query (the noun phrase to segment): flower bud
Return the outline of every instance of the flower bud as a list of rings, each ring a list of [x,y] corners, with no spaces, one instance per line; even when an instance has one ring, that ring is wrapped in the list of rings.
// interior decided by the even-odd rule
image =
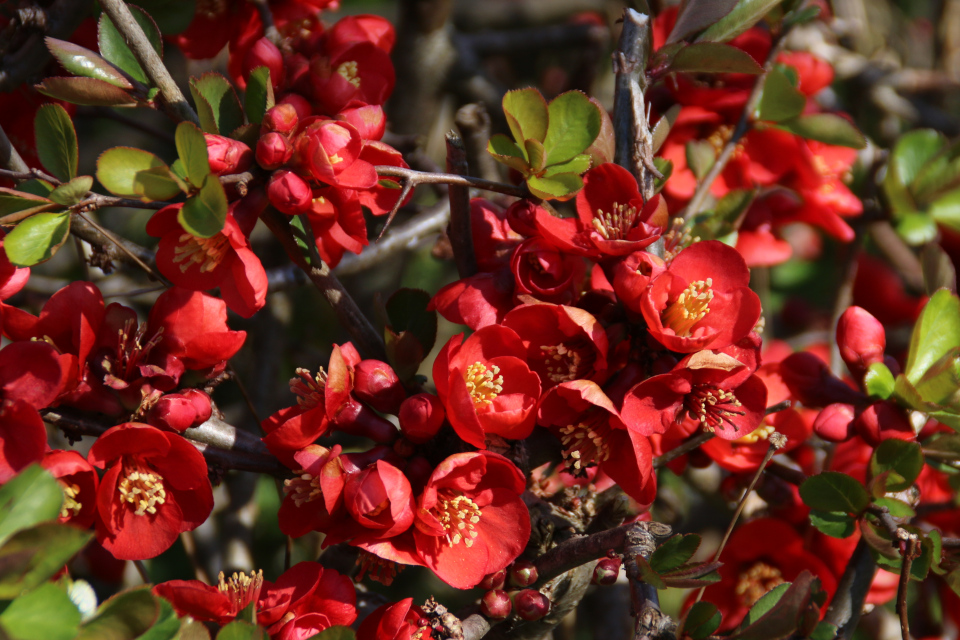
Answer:
[[[243,172],[249,168],[253,160],[253,153],[247,145],[240,141],[214,134],[204,134],[211,172],[218,176]]]
[[[243,67],[243,77],[248,80],[253,70],[266,65],[270,72],[271,82],[275,91],[279,90],[284,84],[285,71],[282,53],[269,39],[263,37],[256,42],[246,54]]]
[[[396,414],[405,398],[406,392],[398,377],[390,365],[382,361],[370,359],[361,361],[354,367],[354,392],[359,399],[382,413]]]
[[[211,414],[210,398],[200,390],[190,389],[191,395],[177,393],[163,395],[153,407],[147,416],[148,423],[159,428],[174,431],[180,433],[207,420]],[[197,393],[206,398],[205,406],[202,398],[196,397]]]
[[[401,429],[407,438],[413,442],[419,444],[425,443],[434,437],[439,430],[445,418],[445,413],[443,405],[439,398],[431,394],[421,393],[405,399],[400,406],[398,414]]]
[[[340,409],[334,421],[337,429],[344,432],[368,438],[378,443],[392,443],[398,434],[395,426],[362,403],[350,397]]]
[[[853,423],[855,413],[853,405],[839,403],[835,403],[827,406],[819,413],[813,424],[814,432],[822,439],[831,442],[844,442],[850,439],[855,434]]]
[[[885,346],[885,331],[881,323],[868,312],[860,307],[852,306],[845,311],[839,319],[836,334],[840,355],[850,370],[857,379],[861,379],[869,366],[876,362],[883,362]]]
[[[869,406],[859,414],[853,423],[858,433],[870,446],[877,446],[881,441],[891,438],[913,441],[916,437],[909,420],[902,409],[895,404],[887,401],[880,401]]]
[[[539,620],[549,613],[551,606],[549,598],[538,591],[530,589],[526,589],[516,594],[514,602],[518,616],[523,620],[532,621]]]
[[[290,94],[287,99],[292,101],[289,103],[280,103],[265,112],[261,125],[261,135],[273,132],[288,136],[294,132],[298,124],[300,117],[296,104],[293,103],[293,98],[300,98],[295,94]]]
[[[511,585],[519,587],[526,587],[535,583],[538,578],[538,573],[536,568],[532,562],[528,560],[518,560],[510,567],[509,580]]]
[[[481,612],[486,616],[494,620],[502,620],[509,616],[512,610],[512,603],[509,596],[504,590],[488,590],[481,599],[480,608]]]
[[[304,213],[310,209],[312,202],[312,193],[310,188],[304,180],[289,170],[282,170],[274,173],[268,186],[267,193],[271,204],[280,211],[289,215],[296,215]]]
[[[189,388],[181,391],[181,395],[189,399],[197,413],[197,420],[194,425],[198,425],[209,420],[212,414],[212,403],[209,395],[199,389]]]
[[[618,577],[622,562],[619,557],[608,557],[600,559],[594,569],[593,580],[594,584],[607,586],[615,583]]]
[[[260,138],[257,143],[256,158],[261,167],[268,170],[274,170],[279,168],[289,161],[293,153],[293,148],[287,139],[279,133],[274,132],[270,132]]]
[[[502,589],[504,585],[506,577],[506,568],[495,573],[489,574],[480,582],[478,586],[483,589],[492,590]]]
[[[279,101],[277,106],[284,105],[289,105],[293,107],[299,120],[303,120],[313,115],[312,107],[309,101],[301,95],[297,93],[288,93]]]
[[[789,356],[780,363],[779,371],[792,396],[808,407],[822,407],[833,403],[856,404],[862,400],[864,396],[851,388],[831,373],[827,364],[811,353],[801,352]]]

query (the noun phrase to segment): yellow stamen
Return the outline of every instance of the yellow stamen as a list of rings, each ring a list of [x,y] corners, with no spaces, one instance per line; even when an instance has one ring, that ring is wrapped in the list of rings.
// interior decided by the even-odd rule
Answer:
[[[499,375],[500,370],[498,366],[492,364],[489,370],[480,362],[476,362],[467,368],[465,379],[466,385],[475,405],[480,406],[489,405],[502,392],[503,377]]]
[[[132,470],[120,482],[118,488],[122,502],[127,502],[136,506],[135,515],[156,514],[157,506],[165,503],[166,495],[162,476],[151,472],[136,470]]]
[[[230,247],[227,237],[221,233],[209,238],[201,238],[188,233],[183,233],[179,238],[174,250],[173,263],[179,263],[180,272],[186,272],[192,263],[200,265],[200,272],[204,273],[214,270],[222,261]]]
[[[337,72],[349,83],[355,87],[360,89],[361,80],[358,74],[358,66],[356,61],[348,61],[343,63],[337,68]]]
[[[695,325],[709,313],[709,302],[715,297],[712,288],[712,278],[692,282],[680,294],[675,301],[669,304],[661,314],[661,321],[664,327],[672,329],[678,337],[689,337]]]
[[[468,548],[472,546],[479,534],[475,529],[475,525],[479,523],[483,513],[474,501],[464,495],[448,496],[441,496],[432,511],[446,531],[446,539],[450,547],[463,541]]]

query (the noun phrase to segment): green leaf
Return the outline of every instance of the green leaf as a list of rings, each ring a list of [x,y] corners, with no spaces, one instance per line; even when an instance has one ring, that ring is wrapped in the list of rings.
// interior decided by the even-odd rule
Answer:
[[[924,465],[923,456],[918,443],[891,438],[881,442],[874,451],[870,461],[870,473],[872,477],[887,471],[893,471],[902,478],[901,482],[888,481],[886,488],[888,492],[897,492],[910,488],[920,473]]]
[[[10,599],[45,582],[61,569],[93,537],[92,533],[53,521],[41,523],[33,527],[15,533],[0,549],[0,599]]]
[[[826,622],[820,622],[809,636],[809,640],[834,640],[837,635],[837,627],[833,624]],[[811,7],[811,9],[817,9],[819,12],[819,7]]]
[[[905,502],[896,498],[884,497],[874,499],[874,505],[879,506],[886,507],[890,514],[896,518],[913,518],[917,513]]]
[[[540,173],[544,168],[546,160],[546,154],[543,145],[540,141],[533,139],[524,140],[524,148],[526,157],[531,169],[535,173]]]
[[[550,164],[558,164],[566,162],[583,153],[592,144],[599,134],[601,127],[601,117],[598,107],[584,94],[578,91],[568,91],[554,98],[548,106],[549,124],[544,141],[544,145]]]
[[[655,193],[659,193],[662,189],[666,182],[672,174],[673,166],[672,161],[659,157],[655,157],[653,160],[654,164],[664,178],[660,179],[655,179],[654,183]]]
[[[615,155],[615,136],[613,128],[612,120],[607,112],[595,98],[590,99],[597,106],[598,112],[601,116],[601,125],[599,134],[592,144],[588,148],[585,153],[590,156],[592,162],[592,166],[598,166],[605,163],[614,161]]]
[[[652,568],[647,560],[643,556],[638,554],[635,558],[640,575],[640,580],[657,589],[663,589],[668,588],[666,584],[657,572]]]
[[[734,73],[757,74],[762,73],[763,69],[749,54],[742,50],[729,45],[712,42],[702,42],[685,46],[674,56],[668,68],[668,72],[709,73]]]
[[[811,509],[809,516],[812,525],[826,535],[836,538],[847,538],[855,532],[856,528],[856,520],[844,512],[827,512]]]
[[[4,543],[16,532],[33,526],[41,522],[58,518],[64,496],[58,482],[37,464],[32,464],[21,471],[12,479],[0,488],[0,544]]]
[[[884,190],[895,213],[899,215],[910,211],[914,211],[918,208],[908,188],[926,164],[938,154],[946,145],[946,139],[937,131],[929,129],[921,129],[904,134],[897,142],[891,152],[883,182]]]
[[[774,608],[790,587],[792,583],[786,582],[774,587],[758,599],[748,612],[741,623],[740,628],[743,629],[754,623],[767,613]]]
[[[686,143],[686,158],[688,166],[691,170],[698,181],[703,179],[714,163],[716,159],[716,153],[714,147],[709,141],[703,140],[692,140]]]
[[[190,197],[178,213],[178,220],[186,231],[195,236],[207,238],[214,236],[222,230],[225,223],[228,208],[228,204],[225,192],[217,176],[210,174],[204,181],[200,191],[195,195]]]
[[[109,63],[96,53],[73,43],[49,37],[45,39],[47,48],[66,70],[77,76],[96,79],[124,89],[132,89],[133,85],[124,73]]]
[[[698,550],[701,540],[700,536],[696,534],[675,535],[664,542],[655,550],[650,559],[650,565],[658,574],[665,574],[688,562]]]
[[[911,383],[916,384],[926,371],[950,350],[960,345],[960,299],[949,290],[941,289],[933,294],[922,311],[913,329],[904,373]]]
[[[895,379],[887,366],[881,362],[876,362],[870,365],[864,377],[864,389],[869,395],[883,399],[888,399],[894,392]]]
[[[97,160],[97,179],[109,191],[116,196],[139,199],[146,202],[169,199],[179,194],[181,189],[169,168],[161,159],[149,152],[129,147],[114,147],[103,152]]]
[[[76,635],[81,619],[80,612],[64,591],[55,584],[47,583],[15,599],[0,615],[0,623],[6,636],[12,640],[71,640]]]
[[[593,161],[590,155],[584,154],[577,156],[566,163],[549,165],[543,173],[543,176],[548,178],[561,173],[571,173],[581,175],[589,170]]]
[[[960,231],[960,188],[943,196],[931,203],[928,210],[929,214],[939,223],[956,231]]]
[[[488,142],[488,152],[499,162],[507,166],[516,170],[525,176],[530,176],[533,172],[526,158],[526,154],[518,145],[503,134],[494,134]]]
[[[717,22],[729,13],[737,5],[737,0],[684,0],[680,5],[675,25],[667,39],[667,44],[683,40],[689,36]]]
[[[766,121],[781,122],[793,119],[801,114],[806,104],[806,98],[792,83],[782,70],[774,67],[768,74],[764,84],[763,92],[760,102],[758,119]]]
[[[175,610],[171,604],[162,598],[156,598],[160,607],[160,611],[158,615],[157,621],[150,629],[140,636],[137,640],[170,640],[176,636],[180,630],[180,621]]]
[[[76,176],[78,161],[78,149],[76,135],[72,121],[64,108],[57,104],[45,104],[38,109],[35,120],[35,137],[38,156],[44,167],[62,181],[67,181]]]
[[[571,173],[566,173],[547,177],[539,177],[533,176],[527,179],[527,185],[532,194],[543,199],[555,199],[564,200],[572,198],[584,185],[579,175]]]
[[[158,621],[161,611],[160,599],[152,594],[148,585],[122,592],[110,598],[101,605],[96,616],[83,624],[76,640],[131,640],[138,639]]]
[[[47,198],[26,192],[0,187],[0,224],[11,224],[35,214],[53,209],[60,209],[58,205]],[[23,188],[22,183],[19,187]]]
[[[137,0],[137,4],[141,7],[154,19],[157,26],[162,33],[168,36],[178,34],[187,29],[194,18],[195,12],[195,0]]]
[[[822,9],[818,6],[809,6],[800,10],[794,10],[785,15],[782,24],[782,28],[790,27],[806,23],[815,19],[820,15]]]
[[[266,636],[261,628],[242,621],[235,621],[224,626],[216,636],[216,640],[265,640]]]
[[[525,88],[508,91],[501,102],[508,125],[515,140],[519,143],[523,141],[532,139],[542,143],[547,133],[549,116],[547,103],[537,88]]]
[[[688,635],[692,640],[705,640],[718,629],[722,620],[722,616],[716,606],[708,602],[701,601],[694,604],[685,614],[676,635],[677,639]]]
[[[251,123],[260,124],[266,111],[274,106],[274,95],[269,68],[262,66],[253,70],[248,79],[245,98],[245,109],[248,119]]]
[[[184,167],[187,179],[195,187],[200,187],[211,173],[206,142],[202,131],[195,125],[189,122],[181,122],[176,129],[175,140],[179,157]]]
[[[902,214],[896,224],[896,231],[907,243],[913,246],[918,246],[935,240],[938,234],[937,226],[932,217],[925,213],[909,213]]]
[[[21,221],[6,237],[4,243],[4,248],[10,262],[17,266],[26,267],[48,260],[65,241],[69,232],[70,222],[70,213],[39,213]]]
[[[356,640],[356,633],[349,627],[339,625],[330,627],[311,637],[309,640]]]
[[[652,150],[655,154],[660,148],[667,138],[671,129],[676,121],[681,109],[681,105],[672,105],[657,122],[652,131]]]
[[[803,115],[779,123],[778,127],[804,138],[818,141],[832,145],[860,149],[866,147],[866,140],[862,133],[847,119],[835,114],[822,113],[818,114]]]
[[[211,640],[209,632],[203,623],[184,616],[180,621],[181,625],[180,630],[180,634],[176,640]]]
[[[924,288],[927,295],[932,295],[937,289],[944,288],[956,290],[957,277],[955,268],[951,259],[939,244],[931,243],[924,246],[920,256],[923,274]]]
[[[68,207],[76,204],[85,199],[93,184],[93,178],[90,176],[78,176],[63,184],[55,188],[50,194],[50,199],[55,202],[63,206]]]
[[[826,594],[821,590],[819,578],[814,577],[809,571],[802,571],[792,583],[785,583],[776,587],[760,599],[748,613],[737,632],[731,637],[740,640],[776,640],[790,636],[795,633],[802,636],[813,630],[819,621],[818,607],[825,601]]]
[[[828,471],[810,477],[800,485],[800,495],[804,503],[812,509],[821,511],[859,514],[868,506],[870,499],[866,490],[861,483],[844,473]]]
[[[217,73],[209,72],[199,77],[190,79],[190,90],[196,104],[199,119],[204,132],[223,135],[227,135],[244,124],[243,109],[237,96],[230,82],[223,76]]]
[[[124,39],[105,12],[101,14],[98,26],[98,42],[101,55],[107,60],[121,69],[134,79],[145,85],[151,85],[149,79]],[[145,11],[134,5],[128,5],[130,11],[158,55],[162,58],[163,52],[161,33],[152,19]]]
[[[125,90],[100,80],[90,78],[68,77],[51,77],[34,86],[41,94],[77,105],[92,106],[134,106],[138,100]]]
[[[759,21],[773,8],[781,2],[781,0],[740,0],[732,10],[719,20],[710,25],[707,29],[695,39],[699,42],[726,42],[743,33]]]

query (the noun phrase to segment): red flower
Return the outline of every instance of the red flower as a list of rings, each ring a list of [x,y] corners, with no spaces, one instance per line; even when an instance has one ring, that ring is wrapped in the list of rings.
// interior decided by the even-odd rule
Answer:
[[[357,618],[356,603],[356,591],[350,579],[331,569],[326,569],[316,562],[302,562],[293,566],[280,576],[274,584],[265,582],[258,605],[258,623],[266,627],[266,631],[273,640],[299,640],[310,637],[331,626],[349,626]]]
[[[497,454],[482,451],[451,455],[435,469],[420,497],[413,536],[417,551],[426,566],[440,578],[455,588],[468,589],[480,583],[486,575],[500,571],[516,559],[527,544],[530,533],[529,512],[520,497],[525,488],[525,477],[509,460]]]
[[[234,573],[228,580],[221,571],[218,586],[211,586],[197,580],[175,580],[164,582],[153,587],[153,592],[171,603],[179,617],[190,616],[197,620],[214,622],[220,625],[225,625],[234,620],[238,614],[252,602],[258,602],[263,584],[262,570],[248,576],[243,573]]]
[[[245,341],[246,331],[231,331],[227,324],[227,304],[219,298],[203,293],[173,286],[159,296],[150,311],[148,325],[158,332],[162,328],[161,339],[155,348],[158,354],[178,358],[187,370],[201,370],[219,367],[237,353]]]
[[[363,143],[360,133],[353,125],[345,121],[327,119],[319,117],[312,117],[300,123],[300,133],[292,140],[295,151],[293,163],[300,172],[311,176],[314,180],[331,185],[349,189],[367,189],[377,184],[378,179],[372,163],[360,158]]]
[[[180,436],[137,423],[126,423],[110,429],[98,438],[91,448],[88,458],[91,464],[106,471],[99,488],[97,500],[97,536],[102,545],[118,559],[145,559],[155,557],[170,547],[182,532],[193,530],[206,520],[213,508],[213,498],[204,458],[191,444]]]
[[[515,295],[528,294],[542,301],[560,304],[568,304],[574,301],[578,295],[586,270],[584,260],[580,257],[563,253],[547,241],[540,238],[530,238],[521,243],[514,251],[510,263],[510,267],[515,280]]]
[[[574,476],[583,476],[588,467],[595,466],[622,487],[627,494],[642,504],[652,503],[656,493],[656,479],[652,465],[652,451],[647,438],[635,429],[628,428],[613,403],[596,383],[585,379],[563,383],[549,390],[542,399],[539,410],[539,423],[550,428],[561,440],[565,465]]]
[[[321,257],[329,266],[334,267],[340,262],[345,251],[358,254],[369,244],[367,237],[367,228],[360,202],[355,191],[330,187],[314,191],[311,206],[307,211],[318,252]]]
[[[485,434],[495,434],[511,439],[523,439],[530,435],[534,426],[536,405],[541,391],[539,378],[518,355],[525,353],[526,349],[514,330],[498,325],[492,325],[479,330],[464,341],[462,334],[452,337],[437,356],[433,368],[433,376],[438,395],[446,408],[447,416],[458,435],[466,442],[485,449]]]
[[[341,449],[337,444],[331,449],[311,444],[292,455],[292,467],[298,476],[284,481],[284,498],[279,511],[279,525],[282,532],[293,537],[299,537],[310,531],[322,531],[328,529],[333,514],[340,514],[345,480],[342,463],[338,459]]]
[[[267,285],[266,274],[260,261],[250,248],[247,236],[268,201],[261,192],[253,191],[250,195],[231,204],[222,231],[209,238],[196,237],[184,230],[176,218],[182,204],[171,205],[158,211],[147,224],[146,230],[151,236],[160,238],[157,254],[157,266],[161,273],[177,286],[196,291],[220,288],[221,295],[228,307],[244,317],[250,317],[265,304]]]
[[[670,350],[685,353],[708,349],[720,349],[736,342],[749,333],[759,320],[761,310],[759,297],[749,289],[749,271],[740,255],[733,249],[718,241],[698,242],[679,253],[665,271],[652,280],[641,300],[641,309],[651,335]]]
[[[425,625],[421,626],[421,622],[425,617],[421,609],[413,604],[413,598],[407,598],[396,603],[383,605],[366,617],[357,630],[357,640],[410,640],[415,636],[420,640],[430,640],[433,636],[431,627]]]
[[[68,523],[81,528],[88,528],[94,521],[96,514],[96,502],[99,479],[95,469],[78,452],[65,450],[54,450],[46,453],[40,464],[58,481],[64,494],[64,499],[59,518],[59,522]]]
[[[324,542],[324,546],[348,539],[353,544],[376,541],[391,538],[408,530],[414,521],[415,503],[410,482],[399,468],[385,460],[378,460],[358,471],[352,471],[347,474],[343,490],[343,503],[347,517],[338,517],[324,530],[329,539]],[[349,456],[342,456],[345,465],[352,463]]]

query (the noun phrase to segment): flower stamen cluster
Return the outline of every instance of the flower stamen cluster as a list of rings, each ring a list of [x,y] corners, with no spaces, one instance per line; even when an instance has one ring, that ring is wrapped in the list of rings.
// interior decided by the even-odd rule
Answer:
[[[153,515],[157,514],[157,506],[165,503],[167,495],[162,476],[151,472],[135,469],[127,474],[120,482],[118,486],[121,501],[135,505],[135,515],[142,516],[148,514]]]
[[[445,538],[450,548],[463,541],[467,548],[472,547],[479,534],[474,526],[479,523],[483,512],[474,501],[464,495],[449,496],[441,496],[433,511],[438,520],[447,532]]]
[[[181,273],[185,273],[193,264],[199,265],[199,272],[204,273],[212,271],[222,262],[230,247],[227,237],[221,233],[209,238],[198,237],[188,233],[182,233],[179,238],[173,253],[173,263],[178,265]]]
[[[667,306],[661,315],[664,326],[670,327],[679,337],[689,337],[697,323],[705,317],[710,311],[709,304],[714,298],[712,277],[705,280],[700,280],[692,282],[683,290],[674,302]]]
[[[475,405],[482,406],[489,405],[503,390],[503,378],[500,374],[500,368],[496,365],[491,365],[489,369],[482,362],[476,362],[467,368],[465,375],[466,386]]]

